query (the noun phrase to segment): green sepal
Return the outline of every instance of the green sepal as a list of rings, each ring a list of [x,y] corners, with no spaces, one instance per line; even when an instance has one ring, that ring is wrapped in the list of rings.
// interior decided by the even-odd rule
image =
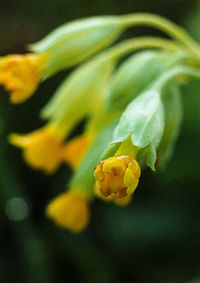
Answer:
[[[66,68],[73,66],[81,62],[87,58],[101,50],[112,43],[116,38],[120,35],[124,28],[118,17],[112,16],[105,16],[103,17],[95,17],[82,19],[71,22],[63,25],[59,27],[52,32],[43,39],[36,43],[29,46],[29,49],[37,53],[44,53],[49,54],[50,58],[45,67],[44,74],[45,77],[48,77],[60,70]]]
[[[108,146],[104,152],[103,153],[100,159],[103,160],[104,160],[115,155],[115,154],[119,148],[121,144],[122,143],[116,143],[114,144],[108,144]]]
[[[175,144],[177,139],[179,135],[182,119],[183,113],[182,105],[181,96],[179,89],[175,85],[171,85],[173,86],[168,87],[163,94],[162,99],[164,105],[165,111],[165,127],[163,135],[157,151],[157,155],[158,157],[156,165],[158,168],[165,169],[165,168],[172,156],[174,149]]]
[[[97,111],[104,101],[107,90],[106,86],[115,65],[114,61],[110,59],[105,62],[100,60],[82,65],[71,74],[62,84],[56,92],[53,97],[48,103],[42,110],[41,115],[43,119],[48,119],[54,122],[57,121],[61,123],[68,123],[72,116],[77,118],[77,121],[81,119],[89,113]]]
[[[143,169],[146,165],[149,167],[154,171],[155,171],[155,165],[157,157],[156,152],[155,146],[154,146],[151,144],[150,144],[145,147],[138,150],[137,159],[138,162]]]
[[[124,61],[116,72],[113,76],[111,81],[109,94],[106,103],[105,108],[110,110],[123,109],[127,106],[126,105],[138,95],[159,76],[169,63],[169,54],[165,52],[151,51],[143,51],[133,55]]]
[[[150,90],[143,93],[130,103],[123,113],[117,126],[114,132],[112,143],[117,143],[122,142],[130,136],[134,146],[138,147],[140,151],[144,150],[143,154],[146,164],[154,170],[154,165],[156,160],[156,156],[155,152],[160,142],[164,129],[164,110],[161,99],[160,93],[154,90]]]
[[[105,128],[98,134],[92,146],[81,163],[79,167],[75,172],[69,184],[70,188],[77,188],[81,193],[86,195],[90,198],[92,198],[94,194],[94,185],[95,179],[94,174],[94,170],[98,163],[101,159],[102,154],[105,150],[112,137],[113,131],[115,127],[118,120],[114,120]]]

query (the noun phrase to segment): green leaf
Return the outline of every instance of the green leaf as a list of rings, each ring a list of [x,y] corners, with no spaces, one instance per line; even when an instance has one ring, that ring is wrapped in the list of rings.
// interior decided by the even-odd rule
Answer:
[[[157,153],[158,157],[157,166],[161,168],[165,168],[168,162],[171,158],[173,153],[175,144],[179,134],[182,120],[183,112],[181,98],[179,90],[176,86],[170,86],[165,92],[162,97],[163,102],[165,110],[165,127],[162,139],[161,140]]]
[[[117,109],[124,109],[128,103],[132,100],[143,91],[149,85],[155,80],[166,67],[169,63],[168,57],[168,53],[153,51],[143,51],[133,55],[123,62],[119,68],[113,76],[108,97],[106,101],[106,108],[110,110]]]
[[[140,150],[145,148],[143,153],[146,164],[154,170],[154,165],[156,158],[155,152],[160,142],[164,129],[164,111],[160,95],[157,91],[150,90],[143,93],[129,104],[122,115],[118,124],[114,132],[112,143],[116,143],[121,142],[125,140],[131,135],[131,139],[134,146],[140,147]]]

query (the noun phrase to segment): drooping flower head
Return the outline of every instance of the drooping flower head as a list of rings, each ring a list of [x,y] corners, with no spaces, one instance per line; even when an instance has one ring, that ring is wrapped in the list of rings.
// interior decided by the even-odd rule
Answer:
[[[93,198],[96,190],[99,197],[107,201],[112,201],[119,205],[127,205],[131,200],[138,185],[141,172],[140,166],[149,166],[153,171],[158,165],[165,164],[169,160],[180,126],[181,112],[174,114],[180,106],[179,96],[174,97],[174,92],[163,97],[163,90],[172,79],[175,86],[177,75],[189,75],[200,78],[199,69],[200,47],[182,30],[166,20],[153,15],[140,14],[138,15],[98,17],[73,22],[62,26],[42,40],[30,47],[35,54],[6,56],[0,59],[0,82],[11,94],[11,99],[13,103],[21,102],[30,97],[36,88],[41,78],[46,79],[61,70],[75,65],[85,60],[113,42],[123,30],[132,25],[145,24],[160,28],[176,39],[176,42],[149,37],[139,38],[125,41],[99,54],[73,72],[63,83],[56,92],[53,98],[42,111],[42,117],[48,121],[47,126],[27,135],[11,135],[10,139],[11,143],[23,149],[24,158],[33,168],[42,170],[48,173],[54,172],[63,161],[68,163],[75,171],[70,184],[71,189],[53,200],[47,207],[47,216],[53,219],[55,223],[76,233],[80,232],[87,226],[90,215],[88,204]],[[75,126],[84,119],[92,121],[82,135],[74,138],[70,141],[66,141]],[[161,52],[148,51],[139,53],[128,58],[124,64],[117,62],[122,56],[142,48],[155,48],[162,48]],[[41,54],[48,54],[48,57]]]

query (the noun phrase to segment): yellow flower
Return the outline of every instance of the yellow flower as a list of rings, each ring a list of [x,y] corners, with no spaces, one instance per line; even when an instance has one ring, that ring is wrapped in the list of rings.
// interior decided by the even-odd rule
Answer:
[[[108,197],[114,199],[123,198],[132,194],[135,190],[138,184],[141,172],[140,167],[137,161],[133,158],[129,156],[115,156],[107,159],[99,163],[97,167],[94,172],[95,177],[97,181],[96,183],[99,193],[105,197]]]
[[[0,57],[0,85],[4,85],[5,89],[11,93],[11,97],[10,98],[12,103],[19,103],[24,101],[32,95],[36,89],[39,83],[45,63],[47,62],[47,55],[42,55],[44,54],[39,55],[35,54],[19,55],[9,55],[4,57]]]
[[[71,167],[72,169],[76,169],[79,165],[80,164],[92,141],[92,137],[91,136],[86,134],[83,134],[79,136],[74,138],[71,140],[64,146],[63,151],[63,161],[67,162]]]
[[[78,233],[85,229],[88,224],[90,217],[90,213],[88,204],[86,199],[82,196],[72,191],[71,192],[67,192],[60,195],[50,202],[48,206],[47,205],[46,213],[48,217],[53,219],[56,224],[61,227],[69,229],[71,232]]]
[[[23,149],[23,156],[27,163],[35,169],[40,169],[48,173],[53,173],[59,166],[62,161],[62,138],[59,132],[52,127],[48,125],[48,126],[42,128],[31,133],[24,135],[15,134],[11,134],[9,139],[10,143]]]

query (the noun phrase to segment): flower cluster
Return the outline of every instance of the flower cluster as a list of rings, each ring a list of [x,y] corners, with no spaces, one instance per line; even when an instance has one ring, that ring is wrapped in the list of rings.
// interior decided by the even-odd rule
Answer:
[[[96,195],[103,200],[113,202],[118,205],[127,205],[131,200],[138,185],[142,170],[147,166],[155,170],[166,166],[172,155],[174,146],[180,129],[182,114],[182,109],[179,85],[186,82],[190,79],[200,79],[200,47],[185,31],[168,20],[158,16],[149,14],[131,14],[120,16],[106,16],[77,20],[59,27],[39,42],[28,46],[31,52],[26,55],[10,55],[0,58],[0,82],[11,95],[11,103],[19,103],[25,101],[34,93],[40,82],[47,79],[59,71],[80,64],[64,81],[50,100],[41,111],[41,116],[46,122],[45,126],[28,134],[11,134],[9,138],[10,143],[22,149],[25,161],[36,170],[41,170],[48,174],[54,173],[62,163],[66,163],[74,170],[73,175],[67,186],[68,190],[49,203],[46,212],[47,216],[60,226],[66,228],[75,233],[79,233],[87,226],[90,216],[89,205]],[[147,25],[164,31],[172,39],[164,39],[160,37],[146,36],[125,40],[108,48],[120,35],[125,29],[138,25]],[[86,122],[83,133],[71,139],[69,137],[73,130],[84,118]]]

